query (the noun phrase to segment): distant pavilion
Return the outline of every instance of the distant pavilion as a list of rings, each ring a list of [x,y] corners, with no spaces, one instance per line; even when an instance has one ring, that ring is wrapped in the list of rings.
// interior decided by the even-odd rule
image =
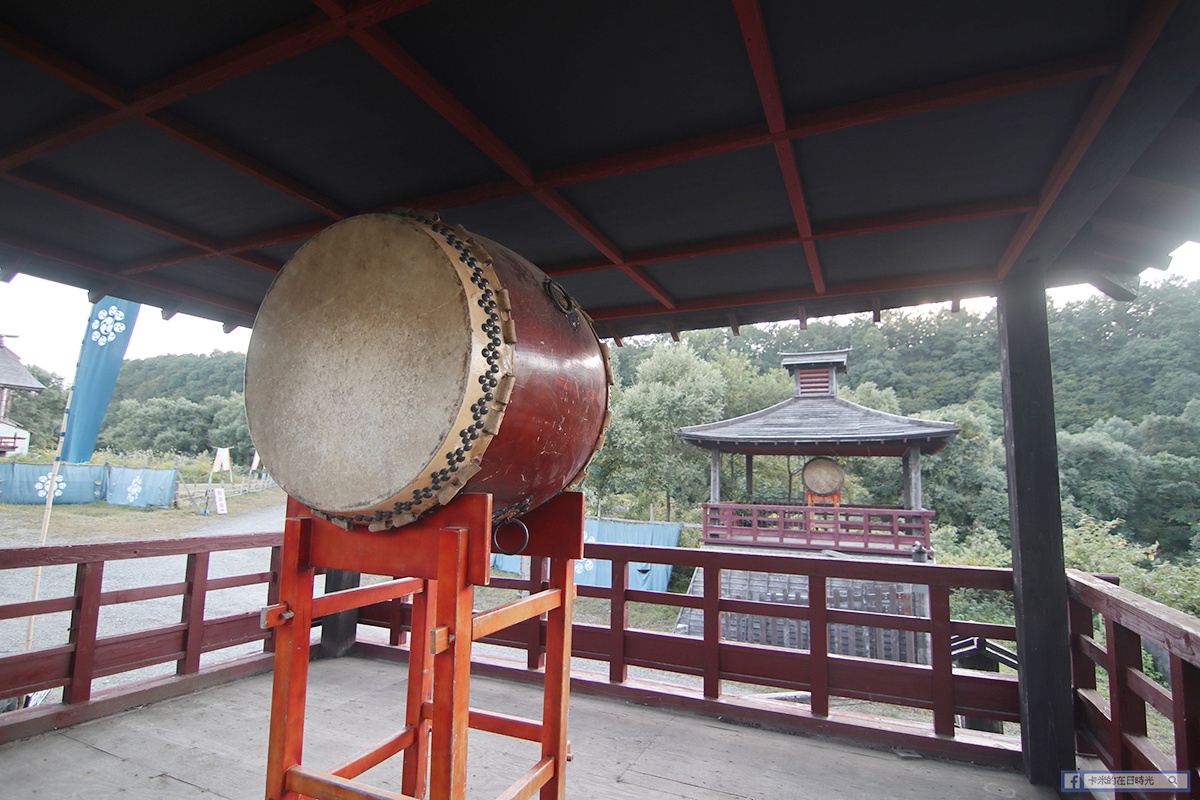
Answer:
[[[21,391],[35,393],[42,392],[46,387],[37,380],[21,362],[20,358],[5,346],[4,336],[0,335],[0,457],[28,452],[30,433],[8,417],[13,391]]]
[[[685,442],[708,449],[711,454],[710,502],[703,505],[704,541],[863,551],[908,550],[918,542],[928,547],[928,523],[934,512],[923,508],[920,455],[936,453],[948,445],[959,431],[953,424],[886,413],[836,397],[837,373],[846,372],[849,350],[783,354],[782,363],[795,378],[794,396],[773,406],[735,418],[682,428],[677,435]],[[749,504],[721,503],[720,453],[739,453],[746,456],[746,494],[754,497],[753,458],[756,454],[817,457],[805,467],[806,498],[804,504],[753,502]],[[840,469],[831,459],[853,456],[888,456],[901,458],[904,488],[901,506],[844,506],[840,504]]]

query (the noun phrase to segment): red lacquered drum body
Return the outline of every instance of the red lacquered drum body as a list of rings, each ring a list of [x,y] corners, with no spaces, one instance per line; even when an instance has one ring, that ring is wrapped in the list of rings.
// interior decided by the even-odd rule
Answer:
[[[290,495],[337,522],[381,528],[401,526],[463,492],[491,492],[497,519],[515,516],[544,502],[577,481],[603,437],[610,381],[605,352],[588,319],[559,286],[520,256],[499,245],[441,224],[433,214],[403,211],[392,214],[368,214],[338,222],[305,244],[283,268],[261,305],[247,355],[246,404],[251,436],[270,473]]]

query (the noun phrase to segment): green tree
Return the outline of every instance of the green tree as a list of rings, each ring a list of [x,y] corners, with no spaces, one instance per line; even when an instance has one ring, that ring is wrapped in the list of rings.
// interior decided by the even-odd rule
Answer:
[[[31,364],[28,371],[47,388],[39,393],[13,392],[9,415],[14,422],[30,432],[30,451],[54,452],[57,446],[57,436],[62,424],[64,407],[66,402],[66,390],[63,377]]]

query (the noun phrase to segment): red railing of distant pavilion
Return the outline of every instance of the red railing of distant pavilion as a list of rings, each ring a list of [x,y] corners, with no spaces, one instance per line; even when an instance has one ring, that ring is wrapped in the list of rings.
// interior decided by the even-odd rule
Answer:
[[[916,544],[929,548],[930,522],[935,512],[882,506],[852,506],[771,504],[703,503],[702,507],[702,540],[708,544],[740,544],[783,547],[798,549],[829,549],[854,552],[910,552]]]

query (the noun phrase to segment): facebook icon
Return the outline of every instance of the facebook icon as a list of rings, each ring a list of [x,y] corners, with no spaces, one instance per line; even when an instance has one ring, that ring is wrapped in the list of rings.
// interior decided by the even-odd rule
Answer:
[[[1083,777],[1081,772],[1075,771],[1063,771],[1061,775],[1061,784],[1060,789],[1065,791],[1070,790],[1081,790],[1083,787]]]

